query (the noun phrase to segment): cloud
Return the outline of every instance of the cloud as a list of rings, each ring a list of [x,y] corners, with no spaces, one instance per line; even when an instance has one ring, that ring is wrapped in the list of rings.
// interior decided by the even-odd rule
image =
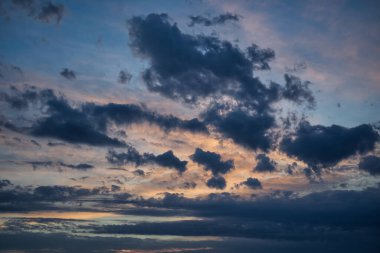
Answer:
[[[40,148],[41,148],[41,147],[40,143],[36,142],[38,141],[32,140],[31,139],[31,143]]]
[[[310,108],[314,108],[316,103],[315,99],[309,87],[310,83],[311,82],[305,81],[307,82],[302,82],[298,77],[291,75],[285,74],[285,87],[282,93],[283,97],[298,104],[300,104],[307,103]]]
[[[128,84],[132,78],[132,74],[130,73],[126,70],[122,70],[119,72],[118,81],[118,82],[124,84]]]
[[[248,178],[247,179],[247,180],[240,183],[239,185],[244,185],[251,189],[262,189],[262,185],[260,181],[256,178],[250,178],[252,177]]]
[[[9,93],[4,92],[0,93],[0,100],[4,101],[9,104],[10,107],[19,110],[28,108],[30,104],[34,104],[39,102],[46,103],[48,100],[56,98],[52,90],[48,89],[40,90],[33,86],[29,86],[23,90],[19,90],[19,89],[11,85]]]
[[[98,146],[124,146],[125,143],[115,138],[109,137],[96,128],[86,115],[79,111],[74,109],[63,99],[54,99],[56,100],[51,100],[47,103],[49,107],[51,114],[50,116],[38,120],[33,126],[30,132],[33,135],[39,137],[50,137],[62,140],[70,143],[79,144],[84,144]]]
[[[98,236],[92,237],[58,233],[35,231],[37,232],[3,232],[0,238],[0,243],[5,251],[30,251],[30,249],[39,252],[48,250],[51,252],[59,251],[76,253],[89,252],[110,252],[127,250],[138,253],[166,253],[171,252],[186,253],[190,252],[195,253],[216,253],[239,252],[243,253],[258,252],[304,252],[317,253],[323,251],[327,253],[333,253],[340,249],[347,253],[352,253],[364,250],[369,253],[376,253],[379,245],[375,234],[370,234],[366,237],[358,232],[353,235],[355,239],[349,236],[349,233],[343,233],[339,234],[340,238],[332,241],[328,241],[329,247],[326,248],[326,240],[301,240],[296,241],[269,239],[265,240],[245,239],[234,237],[224,238],[224,240],[215,240],[211,239],[203,240],[185,240],[181,239],[163,240],[150,238],[146,239],[126,237],[115,237],[111,233],[107,236]],[[174,225],[170,224],[168,231],[172,230]],[[197,224],[198,228],[202,226],[202,224]]]
[[[157,213],[159,209],[179,212],[183,215],[191,215],[201,218],[196,220],[147,222],[131,224],[93,225],[88,227],[92,232],[106,234],[147,234],[156,235],[203,236],[211,236],[253,238],[292,241],[298,244],[305,241],[311,242],[316,241],[333,243],[340,238],[355,238],[365,245],[369,235],[374,235],[371,241],[375,239],[379,231],[378,225],[380,221],[378,216],[380,188],[369,188],[359,191],[346,190],[317,192],[302,196],[293,195],[289,192],[277,192],[265,197],[246,199],[229,193],[211,194],[205,197],[187,198],[180,194],[165,193],[162,198],[136,198],[129,196],[125,203],[132,203],[143,208],[134,211],[145,210],[146,215]]]
[[[57,24],[60,23],[64,13],[64,6],[61,4],[53,4],[52,2],[48,1],[42,7],[40,11],[36,17],[37,18],[42,21],[48,23],[50,22],[50,20],[55,18]]]
[[[219,174],[225,174],[232,170],[234,166],[233,160],[222,161],[221,159],[222,159],[221,155],[214,152],[206,151],[203,150],[197,147],[194,153],[194,154],[190,156],[191,160],[203,166],[206,171],[211,171],[214,176],[216,176]]]
[[[43,201],[55,201],[72,200],[81,197],[85,196],[92,195],[97,192],[91,190],[77,187],[63,186],[40,186],[35,188],[33,192],[33,196],[34,200]]]
[[[50,137],[62,140],[71,143],[85,144],[99,146],[124,146],[124,143],[114,138],[109,137],[99,129],[94,123],[89,120],[88,116],[81,111],[70,106],[68,101],[63,97],[56,96],[52,90],[48,89],[40,90],[32,86],[28,86],[23,90],[21,91],[11,86],[11,94],[3,93],[1,99],[8,103],[12,108],[20,110],[27,108],[32,104],[39,105],[39,107],[42,111],[41,105],[45,106],[48,110],[43,112],[44,117],[34,120],[35,121],[31,127],[26,133],[39,137]]]
[[[274,117],[268,114],[258,115],[249,115],[248,113],[241,111],[233,111],[224,116],[220,116],[212,110],[210,110],[205,117],[205,121],[214,125],[220,133],[227,138],[231,138],[234,142],[252,150],[256,150],[260,149],[267,152],[271,147],[274,141],[274,135],[270,133],[270,129],[275,126],[275,121]]]
[[[41,203],[37,202],[53,202],[70,201],[74,201],[86,196],[102,194],[103,193],[108,192],[108,189],[96,188],[90,189],[82,188],[78,186],[72,187],[73,186],[54,185],[52,186],[38,186],[31,189],[28,187],[22,187],[18,186],[11,189],[1,189],[0,194],[0,205],[3,207],[17,208],[18,207],[28,208],[28,205],[20,205],[31,203],[30,210],[39,206],[41,208],[48,208]]]
[[[27,14],[37,20],[41,21],[45,23],[49,23],[51,20],[55,19],[57,24],[62,20],[65,10],[65,9],[64,5],[60,4],[54,4],[54,3],[50,1],[34,0],[11,0],[12,4],[16,7],[24,10],[28,12]]]
[[[60,75],[69,80],[73,80],[76,79],[76,75],[74,71],[72,70],[67,69],[69,68],[64,68],[60,73]]]
[[[121,165],[131,164],[136,166],[140,166],[146,164],[156,164],[163,167],[166,167],[175,169],[181,174],[186,171],[187,161],[182,161],[174,155],[172,149],[164,153],[159,155],[155,155],[150,153],[146,153],[140,154],[133,146],[127,145],[127,152],[118,153],[114,150],[109,150],[106,157],[108,161],[112,164]]]
[[[185,182],[178,187],[181,189],[195,189],[197,185],[195,182],[189,181],[191,182]]]
[[[308,122],[304,121],[298,127],[295,133],[285,137],[280,144],[280,150],[290,156],[295,157],[313,167],[326,167],[333,166],[342,160],[356,154],[364,154],[374,149],[376,142],[380,139],[378,134],[369,124],[364,124],[351,128],[347,128],[337,125],[333,125],[329,127],[318,125],[310,125]]]
[[[143,170],[139,169],[133,171],[134,175],[139,176],[145,176],[145,172]]]
[[[365,189],[361,191],[346,190],[326,191],[312,193],[304,196],[291,195],[287,194],[246,199],[230,193],[211,194],[205,197],[192,198],[188,198],[178,194],[166,193],[163,198],[154,199],[156,198],[143,199],[133,198],[127,203],[133,203],[138,206],[167,208],[178,210],[186,210],[192,212],[192,215],[211,218],[226,217],[255,220],[258,221],[280,221],[285,223],[312,224],[317,226],[324,225],[342,227],[352,227],[356,226],[365,227],[376,227],[380,222],[379,218],[376,214],[380,207],[379,203],[380,187],[374,187]],[[362,217],[362,219],[357,219],[357,217]]]
[[[205,17],[200,15],[195,16],[191,16],[189,17],[191,21],[188,26],[193,26],[197,24],[200,25],[209,26],[218,25],[222,25],[229,21],[238,21],[240,20],[240,16],[236,14],[234,14],[227,12],[228,13],[221,14],[217,16],[210,18]]]
[[[4,188],[5,187],[13,185],[12,184],[9,180],[5,179],[0,179],[0,189]]]
[[[300,102],[306,95],[308,101],[312,99],[307,83],[298,83],[296,78],[285,75],[286,87],[272,83],[267,87],[258,78],[253,76],[253,71],[270,69],[269,63],[275,56],[273,49],[260,49],[255,43],[243,50],[227,41],[221,40],[216,37],[201,35],[192,35],[183,33],[175,24],[170,24],[168,14],[150,14],[145,17],[134,17],[128,21],[131,48],[138,56],[150,60],[150,67],[143,72],[143,79],[149,90],[170,98],[193,104],[202,99],[209,98],[214,100],[226,95],[235,101],[239,106],[261,111],[269,109],[271,104],[280,98],[280,93],[285,92],[283,98]]]
[[[259,154],[256,156],[257,164],[254,169],[255,172],[272,172],[276,170],[276,167],[277,163],[264,154]]]
[[[254,50],[247,49],[247,54],[227,41],[222,41],[215,37],[200,35],[191,35],[182,33],[176,25],[170,23],[167,14],[150,14],[146,18],[134,17],[128,21],[130,44],[135,53],[150,60],[151,66],[144,71],[143,78],[149,90],[170,98],[193,104],[202,98],[226,95],[240,99],[242,103],[255,107],[255,102],[261,98],[265,99],[268,89],[256,78],[252,77],[253,66],[259,61],[260,63],[273,59],[273,55],[268,56],[267,51],[260,51],[256,46]],[[261,93],[260,98],[257,94]]]
[[[162,115],[135,104],[117,104],[111,103],[104,105],[99,105],[88,103],[82,107],[83,112],[91,117],[91,119],[104,129],[108,121],[110,121],[116,124],[121,125],[140,124],[145,122],[156,125],[166,131],[175,130],[177,129],[189,131],[195,133],[208,133],[206,125],[202,122],[195,118],[188,120],[183,120],[171,115]]]
[[[254,73],[257,71],[270,69],[269,62],[276,58],[273,50],[269,48],[260,48],[255,43],[243,50],[229,42],[213,36],[186,34],[180,30],[176,24],[171,23],[167,14],[150,14],[145,17],[134,17],[128,20],[128,25],[131,48],[137,56],[149,60],[150,66],[143,71],[143,79],[149,91],[158,93],[165,97],[188,104],[195,105],[202,104],[205,109],[201,114],[205,118],[205,122],[212,126],[226,138],[230,138],[238,144],[255,151],[259,149],[266,151],[272,148],[275,136],[271,131],[275,127],[274,104],[281,100],[293,101],[296,105],[307,104],[311,109],[315,104],[315,100],[309,86],[310,82],[304,82],[298,77],[284,74],[285,86],[270,81],[266,86]]]
[[[223,190],[226,186],[226,180],[221,176],[217,175],[212,177],[206,182],[206,185],[210,188],[214,188],[219,190]]]
[[[370,156],[366,156],[361,159],[359,165],[359,169],[362,170],[366,171],[370,174],[375,176],[380,174],[380,157],[369,155]]]
[[[38,105],[40,109],[43,104],[48,110],[43,111],[43,117],[36,120],[28,133],[34,136],[43,137],[50,137],[62,140],[71,143],[75,143],[99,146],[124,146],[124,143],[118,139],[107,136],[108,123],[114,123],[118,125],[125,125],[149,123],[154,124],[158,126],[165,131],[180,130],[208,134],[208,129],[204,123],[195,118],[188,120],[181,119],[172,115],[163,115],[150,110],[142,106],[131,104],[111,104],[100,105],[89,103],[81,104],[75,108],[70,105],[68,100],[62,96],[58,97],[52,90],[48,89],[39,90],[31,85],[21,91],[15,88],[11,88],[12,93],[0,93],[0,99],[6,102],[13,108],[18,110],[27,108],[31,105]]]

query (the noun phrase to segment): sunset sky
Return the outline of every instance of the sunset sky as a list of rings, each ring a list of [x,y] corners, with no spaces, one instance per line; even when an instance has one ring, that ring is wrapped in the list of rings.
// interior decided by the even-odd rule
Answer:
[[[242,1],[190,0],[178,1],[0,0],[0,252],[280,252],[380,252],[380,220],[380,5],[378,1],[335,0],[331,1],[272,0]]]

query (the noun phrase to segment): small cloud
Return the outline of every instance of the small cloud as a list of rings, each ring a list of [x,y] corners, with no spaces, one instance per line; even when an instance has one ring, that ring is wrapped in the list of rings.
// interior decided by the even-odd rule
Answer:
[[[221,176],[213,176],[213,177],[209,179],[206,183],[206,184],[209,188],[213,188],[221,190],[225,189],[226,185],[226,180]]]
[[[256,178],[247,178],[247,180],[240,183],[239,185],[242,186],[246,186],[251,189],[262,189],[262,185],[260,181]]]
[[[276,167],[277,163],[264,154],[259,154],[255,157],[258,162],[255,168],[254,167],[254,171],[259,172],[272,172],[276,170]]]
[[[56,19],[57,24],[59,24],[63,16],[64,12],[64,7],[62,4],[58,4],[56,5],[51,2],[48,2],[44,5],[43,5],[38,15],[37,14],[37,19],[38,19],[44,22],[49,23],[51,19]]]
[[[62,76],[67,79],[70,80],[72,80],[76,79],[76,75],[74,71],[72,70],[67,69],[69,68],[65,68],[60,72],[61,76]]]
[[[219,25],[223,25],[228,22],[234,21],[235,22],[239,21],[241,17],[239,15],[226,12],[228,13],[221,14],[217,16],[211,17],[213,18],[208,18],[204,16],[199,15],[195,16],[191,16],[189,17],[191,21],[188,26],[193,26],[197,24],[199,25],[210,26]]]
[[[130,73],[126,70],[122,70],[119,72],[118,81],[118,82],[124,84],[128,84],[132,78],[132,74]]]

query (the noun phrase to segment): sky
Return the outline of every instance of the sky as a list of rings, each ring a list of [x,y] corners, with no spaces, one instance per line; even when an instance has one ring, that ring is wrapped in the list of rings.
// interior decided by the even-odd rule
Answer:
[[[0,8],[0,252],[115,252],[119,253],[182,252],[380,252],[380,210],[380,73],[380,5],[378,1],[360,1],[338,0],[331,1],[271,0],[236,1],[192,0],[177,1],[1,0]]]

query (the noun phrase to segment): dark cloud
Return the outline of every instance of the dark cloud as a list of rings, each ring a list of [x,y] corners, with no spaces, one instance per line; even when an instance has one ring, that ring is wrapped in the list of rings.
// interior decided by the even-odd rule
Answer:
[[[11,186],[12,184],[9,180],[5,179],[0,179],[0,189],[8,186]]]
[[[1,126],[12,131],[16,132],[20,132],[21,130],[11,122],[5,118],[0,116],[0,126]]]
[[[165,193],[162,198],[144,198],[125,193],[118,193],[106,192],[113,194],[114,199],[106,198],[101,203],[109,205],[116,204],[130,204],[120,210],[120,214],[136,214],[162,217],[187,215],[201,218],[194,220],[162,221],[149,222],[148,220],[131,224],[112,223],[108,224],[94,222],[78,224],[73,230],[106,235],[138,234],[143,235],[205,236],[260,239],[261,243],[266,240],[271,246],[275,242],[299,244],[305,242],[312,245],[320,243],[324,244],[315,252],[319,252],[327,245],[331,246],[336,242],[343,241],[343,244],[330,252],[334,252],[351,241],[358,243],[358,251],[369,248],[368,252],[375,252],[379,245],[378,240],[380,220],[377,214],[380,210],[380,188],[366,188],[361,191],[343,190],[312,193],[305,196],[299,196],[288,191],[275,191],[268,196],[257,198],[243,198],[230,193],[214,193],[204,197],[188,198],[180,194]],[[12,191],[6,190],[0,190],[0,203],[2,207],[6,203],[26,203],[31,206],[36,202],[55,204],[54,202],[70,201],[70,206],[76,200],[84,200],[90,196],[103,193],[101,189],[84,189],[77,187],[51,186],[41,186],[30,190],[21,192],[20,188],[16,188]],[[21,221],[13,220],[5,223],[2,238],[7,231],[12,231],[14,236],[18,237],[23,230],[31,228],[28,224],[29,220]],[[46,225],[50,221],[46,219],[34,220],[37,228],[44,228],[39,223]],[[0,244],[2,249],[10,247],[8,242]],[[224,243],[229,240],[223,240],[217,244]],[[67,230],[69,220],[65,222]],[[244,250],[246,245],[240,245]],[[224,252],[218,249],[214,252]],[[29,243],[23,240],[24,244]],[[210,246],[210,241],[206,245]],[[230,248],[226,252],[231,252]]]
[[[94,167],[93,165],[85,163],[76,164],[72,164],[60,163],[60,165],[66,167],[78,170],[82,170],[85,171],[91,169],[95,168]]]
[[[370,156],[366,156],[361,159],[359,165],[359,169],[366,171],[372,175],[379,175],[380,173],[380,157],[369,155]]]
[[[41,8],[41,9],[36,17],[37,18],[42,21],[48,23],[49,23],[51,19],[56,19],[56,24],[60,23],[64,13],[64,6],[61,4],[55,4],[49,1],[48,0]]]
[[[368,188],[361,191],[346,190],[328,191],[312,193],[305,196],[301,196],[285,194],[249,199],[243,199],[231,193],[211,194],[206,197],[195,198],[187,198],[179,194],[166,193],[164,197],[160,199],[131,199],[129,203],[133,203],[140,206],[145,206],[166,208],[191,211],[195,215],[203,217],[231,217],[261,221],[265,220],[291,223],[321,225],[351,227],[359,226],[364,227],[376,227],[380,224],[380,220],[377,214],[380,208],[380,188]]]
[[[330,241],[322,240],[301,240],[295,241],[272,239],[258,240],[233,237],[228,237],[221,240],[177,240],[145,239],[126,237],[116,237],[112,235],[91,237],[58,233],[49,233],[37,231],[35,232],[3,232],[0,241],[1,248],[5,251],[36,252],[68,252],[73,253],[92,252],[90,253],[100,252],[109,253],[128,249],[129,251],[150,253],[153,252],[181,252],[202,253],[223,253],[238,252],[242,253],[261,252],[271,253],[282,252],[302,252],[317,253],[321,252],[332,253],[343,251],[347,253],[362,252],[373,253],[377,253],[380,246],[375,234],[370,234],[366,236],[357,231],[351,235],[342,231],[339,239]],[[108,227],[99,229],[94,227],[94,230],[100,230],[107,231]],[[168,231],[173,230],[174,224],[170,224]],[[201,224],[196,224],[197,228],[205,226]],[[124,231],[121,227],[119,231]],[[182,226],[178,223],[177,227]]]
[[[269,62],[275,58],[274,50],[261,48],[254,44],[244,51],[227,41],[223,41],[215,37],[200,35],[191,35],[183,33],[176,25],[169,22],[169,17],[165,14],[151,14],[145,17],[134,17],[128,21],[131,46],[137,55],[150,60],[151,66],[144,71],[143,78],[149,90],[170,98],[193,104],[203,98],[218,98],[222,96],[228,96],[240,106],[257,110],[268,110],[271,104],[281,97],[298,102],[305,101],[310,103],[313,99],[307,83],[303,83],[296,77],[285,75],[285,87],[272,83],[267,87],[258,78],[253,76],[253,70],[270,70]]]
[[[30,232],[24,231],[16,233],[13,231],[1,233],[0,241],[1,249],[6,252],[10,251],[23,252],[48,252],[81,253],[85,252],[94,253],[99,252],[110,253],[118,251],[128,250],[134,252],[158,253],[171,252],[183,252],[200,253],[206,251],[211,253],[220,252],[219,249],[224,249],[214,241],[200,242],[193,241],[169,240],[166,241],[155,239],[125,238],[117,238],[113,236],[103,237],[96,236],[94,237],[74,235],[67,233],[57,233],[42,231],[38,231]],[[234,249],[233,245],[239,245],[238,241],[224,246],[229,248],[229,250]],[[220,247],[216,250],[212,250],[208,245]],[[63,221],[64,224],[69,223]]]
[[[133,203],[144,208],[146,215],[157,213],[159,209],[164,210],[175,210],[180,213],[203,218],[198,220],[184,221],[166,221],[155,223],[145,222],[133,224],[121,224],[90,226],[89,229],[96,233],[125,234],[135,234],[197,236],[211,236],[255,238],[288,241],[292,241],[296,244],[306,241],[310,242],[315,241],[325,242],[325,246],[344,238],[349,238],[364,245],[369,241],[369,235],[373,235],[371,241],[378,237],[380,220],[377,214],[380,209],[379,195],[380,188],[366,188],[362,191],[354,191],[346,190],[318,192],[303,196],[298,196],[289,191],[276,191],[265,197],[246,199],[229,193],[211,194],[206,197],[195,198],[187,198],[180,194],[165,193],[162,198],[155,198],[143,199],[129,196],[126,203]]]
[[[64,68],[60,73],[60,75],[69,80],[73,80],[76,79],[76,75],[74,71],[67,68]]]
[[[195,16],[191,16],[189,17],[191,21],[189,24],[189,26],[193,26],[196,24],[207,26],[220,25],[222,25],[229,21],[238,21],[240,20],[240,16],[236,14],[234,14],[227,12],[228,13],[221,14],[217,16],[210,18],[205,17],[200,15]]]
[[[32,165],[34,169],[36,169],[40,167],[59,167],[57,168],[64,167],[79,170],[85,171],[91,169],[95,168],[94,167],[93,165],[85,163],[74,164],[70,164],[62,162],[48,161],[32,161],[30,162],[26,162],[31,165]]]
[[[78,109],[71,107],[65,98],[56,96],[52,90],[48,89],[40,90],[32,86],[27,86],[22,92],[15,87],[11,87],[11,94],[3,93],[1,97],[5,101],[14,109],[23,109],[28,108],[30,104],[38,105],[41,110],[47,108],[48,110],[44,112],[44,117],[37,120],[27,132],[28,133],[34,136],[43,137],[50,137],[60,139],[72,143],[77,143],[100,146],[104,145],[109,146],[123,146],[124,143],[114,138],[109,137],[94,125],[85,114]]]
[[[276,224],[271,222],[255,222],[248,220],[215,219],[217,220],[195,220],[179,221],[157,222],[152,223],[144,222],[136,224],[92,226],[92,232],[103,234],[122,234],[161,235],[190,236],[213,236],[228,237],[251,238],[284,240],[296,242],[301,242],[305,240],[316,241],[333,241],[347,236],[347,233],[336,233],[340,230],[337,228],[329,228],[333,231],[326,231],[324,227],[300,226],[288,224],[286,225],[280,223],[275,229]],[[355,234],[355,232],[350,232]]]
[[[63,186],[40,186],[36,188],[35,188],[33,192],[33,197],[35,200],[42,201],[57,201],[72,200],[81,197],[92,195],[96,193],[91,190],[77,187]]]
[[[218,175],[210,178],[206,183],[206,184],[209,188],[213,188],[217,189],[222,190],[226,187],[226,179],[225,181],[224,177]]]
[[[155,155],[150,153],[146,153],[140,154],[134,147],[127,145],[127,152],[118,153],[114,150],[109,150],[106,157],[108,161],[112,164],[121,165],[131,164],[136,166],[140,166],[146,164],[156,164],[163,167],[173,168],[177,170],[181,174],[186,171],[187,161],[182,161],[174,155],[172,149],[164,153],[159,155]]]
[[[290,175],[293,175],[294,171],[298,166],[299,165],[295,162],[291,163],[293,164],[288,164],[285,171]]]
[[[318,125],[311,125],[307,122],[302,122],[299,126],[295,133],[285,137],[281,142],[280,146],[280,150],[290,156],[295,157],[305,162],[311,167],[324,167],[333,166],[342,160],[356,154],[363,154],[374,149],[376,143],[379,139],[379,135],[370,125],[364,124],[351,128],[347,128],[337,125],[333,125],[329,127]]]
[[[33,86],[27,86],[25,89],[21,90],[13,86],[11,86],[8,93],[4,92],[0,93],[0,100],[4,101],[9,104],[10,107],[15,109],[19,109],[19,110],[28,108],[32,104],[37,104],[38,102],[45,103],[50,100],[56,98],[52,90],[48,89],[40,90]]]
[[[195,118],[188,120],[183,120],[171,115],[162,115],[137,105],[131,104],[114,104],[112,103],[104,105],[88,104],[83,105],[83,112],[92,117],[93,121],[97,122],[97,124],[103,128],[105,128],[108,121],[121,125],[140,124],[145,122],[156,125],[166,131],[175,130],[177,129],[184,130],[196,133],[209,133],[204,123]]]
[[[22,91],[12,87],[11,94],[5,93],[0,94],[1,99],[9,104],[13,109],[21,109],[26,108],[31,104],[44,105],[48,108],[47,117],[37,120],[30,131],[31,135],[42,137],[50,137],[60,139],[72,143],[78,143],[101,146],[124,146],[123,142],[115,138],[108,137],[106,134],[108,122],[111,122],[120,125],[140,124],[145,123],[155,124],[165,131],[178,130],[184,130],[196,133],[208,133],[206,125],[197,119],[183,120],[172,115],[162,115],[155,112],[151,111],[144,107],[132,104],[114,104],[98,105],[90,103],[82,104],[77,108],[73,108],[65,98],[56,96],[53,91],[48,89],[40,90],[32,86],[28,86]]]
[[[172,150],[170,150],[162,154],[155,156],[149,156],[149,160],[151,160],[163,167],[175,168],[179,173],[183,173],[187,169],[186,166],[188,162],[186,161],[182,161],[174,155]]]
[[[139,176],[145,176],[145,172],[143,170],[139,169],[133,171],[134,175]]]
[[[298,77],[286,74],[285,77],[285,87],[282,93],[283,97],[298,104],[306,103],[311,108],[315,107],[316,102],[311,90],[310,90],[309,86],[311,83],[307,81],[306,82],[302,82]]]
[[[117,185],[111,185],[111,191],[113,192],[117,192],[121,190],[121,187]]]
[[[240,185],[244,185],[251,189],[262,189],[262,185],[260,181],[256,178],[247,178],[247,180],[243,182],[240,183]]]
[[[73,201],[77,200],[83,197],[105,193],[103,192],[105,191],[100,188],[87,189],[79,187],[64,186],[56,185],[51,186],[39,186],[32,189],[28,188],[19,187],[15,187],[12,189],[1,189],[0,194],[0,205],[2,208],[7,207],[15,207],[19,206],[24,208],[28,208],[27,203],[34,204],[30,206],[31,209],[37,207],[38,202],[42,202],[46,201],[50,202]],[[44,204],[39,207],[44,207]],[[23,206],[21,204],[27,204]]]
[[[37,20],[41,21],[45,23],[49,23],[50,21],[55,19],[57,24],[62,20],[65,10],[65,9],[64,5],[60,4],[56,4],[50,1],[36,0],[12,0],[12,4],[16,7],[24,10],[27,11],[28,16],[30,16]]]
[[[63,99],[48,100],[48,105],[51,113],[48,117],[40,119],[34,124],[30,133],[35,136],[42,137],[50,137],[62,140],[71,143],[83,144],[99,146],[124,146],[125,143],[115,138],[109,137],[100,130],[95,127],[85,114],[73,108]]]
[[[240,99],[242,103],[255,107],[259,103],[267,98],[268,89],[256,78],[252,78],[252,71],[255,64],[263,65],[262,63],[273,59],[273,55],[268,55],[266,51],[259,50],[256,45],[248,48],[247,54],[227,41],[221,41],[217,38],[202,35],[194,36],[182,33],[175,24],[170,24],[167,14],[150,14],[146,18],[134,17],[128,21],[132,49],[140,56],[150,59],[151,67],[145,70],[143,78],[149,90],[173,99],[177,99],[191,104],[202,98],[224,95],[228,95]]]
[[[122,70],[119,72],[118,81],[118,82],[124,84],[128,84],[132,78],[132,74],[130,73],[126,70]]]
[[[277,163],[264,154],[258,154],[256,157],[257,164],[254,169],[255,172],[272,172],[276,170],[276,167]]]
[[[249,115],[248,113],[241,111],[236,111],[230,112],[224,116],[220,116],[210,110],[206,116],[206,122],[209,122],[215,126],[219,132],[223,134],[225,137],[230,138],[236,143],[242,145],[242,146],[252,150],[256,150],[260,149],[266,151],[270,149],[274,141],[274,135],[270,133],[270,129],[275,126],[275,120],[273,116],[267,114],[259,115]]]
[[[33,140],[31,140],[31,143],[38,147],[42,147],[41,146],[37,141]]]
[[[303,172],[305,176],[309,181],[312,184],[321,183],[323,182],[322,175],[322,169],[319,167],[314,166],[312,167],[307,167],[303,169]]]
[[[205,170],[207,171],[211,171],[214,176],[216,176],[220,174],[225,174],[227,173],[234,168],[234,165],[233,160],[222,161],[221,159],[222,159],[221,155],[214,152],[206,151],[203,150],[197,147],[194,153],[194,154],[190,156],[191,160],[203,166],[204,166]]]
[[[192,105],[205,101],[209,106],[202,114],[206,122],[211,125],[225,137],[230,138],[236,143],[253,150],[260,149],[267,152],[273,146],[275,135],[271,131],[275,126],[274,109],[272,105],[282,99],[293,101],[297,104],[307,103],[309,107],[315,106],[315,100],[309,87],[310,83],[301,81],[298,77],[285,74],[285,86],[272,82],[267,85],[261,82],[259,78],[253,75],[255,71],[270,69],[269,62],[275,58],[275,52],[271,49],[263,49],[254,44],[243,50],[227,41],[215,37],[203,35],[192,35],[183,33],[176,24],[171,23],[169,17],[165,14],[151,14],[145,17],[134,17],[128,21],[131,48],[139,57],[150,60],[150,65],[143,73],[143,80],[150,91],[159,93],[163,96]]]
[[[181,188],[186,189],[195,189],[197,185],[195,182],[184,182],[182,186],[181,187]]]

